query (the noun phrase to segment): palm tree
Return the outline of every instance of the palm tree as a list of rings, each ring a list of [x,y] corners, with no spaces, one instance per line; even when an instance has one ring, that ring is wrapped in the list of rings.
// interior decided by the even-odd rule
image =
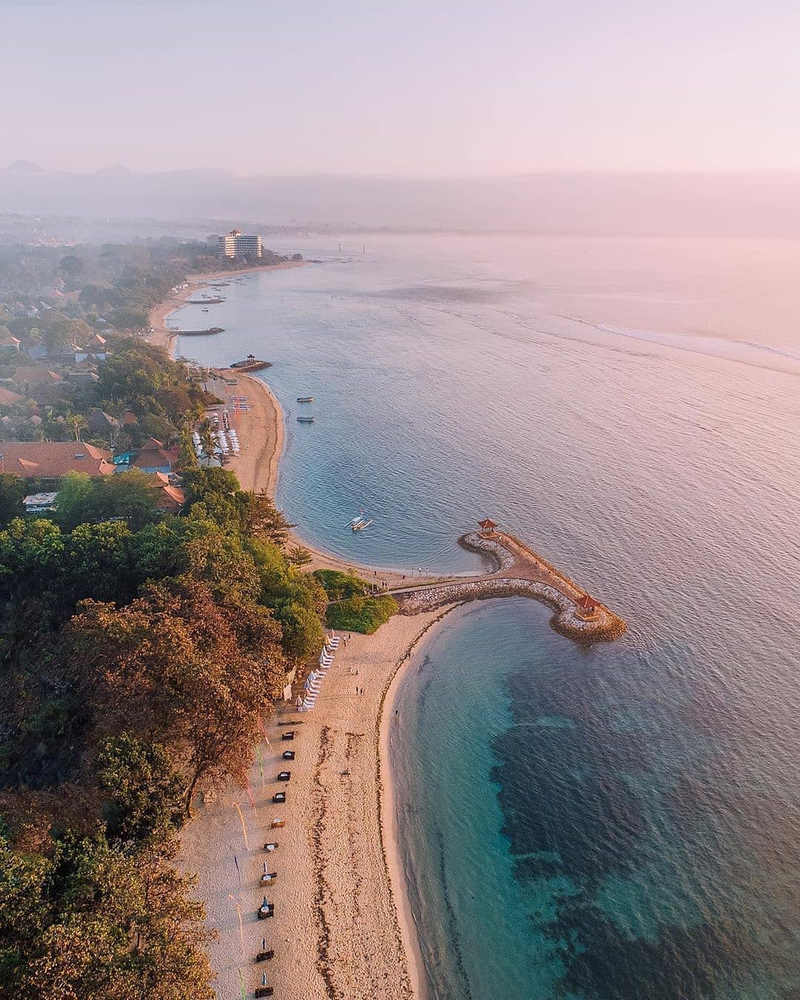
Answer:
[[[214,445],[213,429],[210,421],[206,418],[199,424],[198,429],[201,445],[206,461],[207,466],[213,455]]]

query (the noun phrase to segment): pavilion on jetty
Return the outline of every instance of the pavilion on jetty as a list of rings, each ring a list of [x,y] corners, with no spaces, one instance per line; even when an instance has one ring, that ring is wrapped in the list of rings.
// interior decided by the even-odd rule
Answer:
[[[391,591],[402,614],[415,614],[448,604],[471,600],[510,596],[524,596],[536,599],[552,607],[555,612],[550,624],[556,631],[582,642],[616,639],[626,631],[625,621],[513,535],[500,530],[492,519],[486,517],[478,523],[479,530],[465,534],[458,541],[463,547],[479,553],[494,565],[492,571],[473,577],[452,579],[421,586]]]

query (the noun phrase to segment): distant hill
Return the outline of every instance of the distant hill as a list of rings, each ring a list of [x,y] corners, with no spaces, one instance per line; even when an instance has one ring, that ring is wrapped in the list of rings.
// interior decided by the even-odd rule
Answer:
[[[0,212],[100,217],[193,220],[201,218],[257,220],[278,226],[329,226],[400,229],[495,230],[602,235],[687,235],[800,237],[800,174],[787,172],[680,174],[545,173],[503,178],[445,179],[412,179],[346,176],[238,177],[215,168],[140,174],[119,165],[88,174],[45,170],[21,160],[0,171]]]

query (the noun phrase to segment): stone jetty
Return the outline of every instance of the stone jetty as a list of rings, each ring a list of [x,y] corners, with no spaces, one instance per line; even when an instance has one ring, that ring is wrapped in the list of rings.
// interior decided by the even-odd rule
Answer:
[[[459,544],[484,556],[494,567],[492,571],[479,576],[453,579],[428,585],[391,591],[401,614],[414,615],[449,604],[478,599],[520,596],[536,599],[552,608],[555,612],[550,623],[554,630],[577,641],[588,643],[619,638],[627,629],[624,620],[514,536],[499,530],[493,521],[486,519],[480,523],[480,530],[466,534],[459,539]]]

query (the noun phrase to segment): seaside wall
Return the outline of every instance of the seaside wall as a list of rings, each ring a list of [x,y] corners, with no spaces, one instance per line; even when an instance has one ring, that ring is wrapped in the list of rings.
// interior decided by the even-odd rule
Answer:
[[[601,608],[596,616],[586,619],[579,615],[572,601],[549,585],[526,579],[499,577],[461,583],[450,583],[393,595],[398,602],[400,614],[414,615],[450,604],[480,599],[520,596],[538,600],[556,610],[550,622],[552,628],[561,634],[581,642],[606,641],[616,639],[626,631],[625,623],[615,615]]]
[[[480,599],[520,596],[536,599],[554,609],[550,624],[555,631],[579,642],[609,641],[620,637],[626,630],[625,621],[599,602],[591,615],[582,614],[575,601],[584,593],[580,587],[513,536],[508,536],[508,545],[504,543],[502,535],[487,536],[470,532],[459,539],[459,544],[488,558],[495,566],[494,571],[482,577],[392,592],[401,614],[414,615],[450,604]],[[552,582],[534,578],[541,575],[551,578]],[[509,545],[518,548],[516,553]]]

